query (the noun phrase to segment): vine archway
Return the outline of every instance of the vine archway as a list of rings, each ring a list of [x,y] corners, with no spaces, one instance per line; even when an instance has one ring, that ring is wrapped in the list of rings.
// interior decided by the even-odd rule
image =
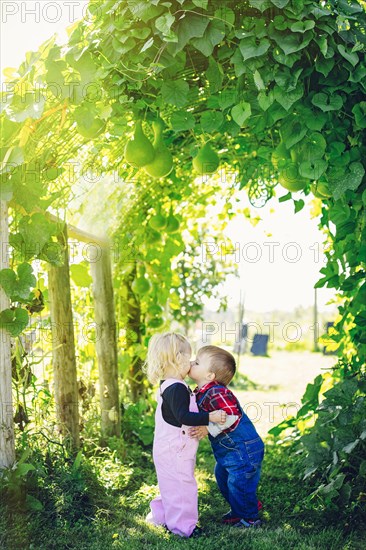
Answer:
[[[305,205],[300,195],[313,193],[321,206],[321,222],[328,242],[327,263],[316,286],[328,286],[341,292],[342,300],[333,338],[339,345],[340,360],[334,371],[334,393],[329,398],[327,430],[317,410],[322,379],[316,381],[305,397],[297,418],[281,427],[294,426],[301,417],[312,415],[318,418],[313,429],[302,437],[309,458],[313,441],[325,440],[329,450],[308,474],[318,471],[328,483],[331,474],[338,482],[336,493],[344,483],[351,487],[342,470],[342,461],[328,468],[329,457],[335,452],[341,456],[352,442],[363,446],[366,426],[353,422],[350,442],[345,434],[336,442],[337,419],[329,420],[333,396],[346,390],[348,397],[343,407],[350,413],[364,391],[366,303],[365,264],[365,145],[362,139],[366,125],[365,78],[365,3],[353,1],[270,0],[228,1],[225,6],[206,0],[174,0],[170,2],[129,0],[109,0],[88,5],[92,21],[73,24],[67,45],[61,49],[51,38],[36,52],[30,52],[16,74],[9,71],[7,89],[3,94],[2,200],[15,212],[12,222],[15,231],[10,241],[16,260],[28,262],[36,257],[52,263],[49,248],[55,239],[42,214],[34,214],[36,208],[65,208],[72,194],[74,180],[88,165],[102,173],[115,175],[116,193],[128,195],[141,211],[133,216],[122,215],[116,231],[122,242],[143,245],[139,261],[142,270],[153,264],[153,236],[148,223],[158,210],[167,216],[178,214],[185,201],[201,200],[204,205],[209,198],[191,181],[192,159],[207,140],[219,155],[221,171],[237,174],[235,183],[228,187],[228,193],[246,191],[253,205],[259,207],[280,191],[280,201],[293,200],[297,212]],[[161,182],[125,163],[124,150],[137,120],[142,120],[146,134],[151,137],[150,124],[159,118],[164,124],[164,140],[174,159],[174,170]],[[183,240],[169,236],[158,245],[165,248],[162,297],[169,298],[170,260],[182,250]],[[24,327],[25,313],[21,298],[11,311],[1,311],[1,324],[16,333]],[[159,274],[150,267],[149,275],[157,285]],[[120,279],[126,283],[131,271]],[[360,462],[353,466],[359,474]],[[27,284],[20,277],[17,285]]]

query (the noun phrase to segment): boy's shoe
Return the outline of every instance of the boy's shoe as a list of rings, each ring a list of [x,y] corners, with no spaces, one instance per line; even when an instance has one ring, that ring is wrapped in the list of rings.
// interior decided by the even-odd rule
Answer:
[[[239,522],[241,518],[234,515],[233,514],[231,510],[230,511],[222,516],[222,523],[224,524],[231,525],[235,524]]]
[[[201,536],[205,534],[202,528],[196,526],[189,537],[187,538],[196,538]]]
[[[233,514],[231,510],[230,511],[222,516],[222,523],[225,524],[232,525],[239,522],[241,518],[234,515]],[[258,511],[262,510],[263,509],[263,505],[261,501],[258,500]]]
[[[257,528],[261,526],[262,524],[261,520],[259,519],[255,520],[251,520],[239,519],[241,520],[237,523],[233,525],[233,527],[238,528]]]

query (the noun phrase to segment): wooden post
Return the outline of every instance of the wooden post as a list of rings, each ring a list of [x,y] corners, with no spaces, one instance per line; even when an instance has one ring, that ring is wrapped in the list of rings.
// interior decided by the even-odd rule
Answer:
[[[103,442],[108,436],[121,436],[121,426],[118,383],[118,368],[115,311],[111,264],[110,254],[107,247],[99,247],[100,254],[98,258],[90,264],[93,281],[92,290],[93,290],[97,340],[96,341],[96,349],[99,373],[99,379],[101,414],[101,433]]]
[[[67,240],[67,225],[59,237],[59,241],[64,245],[64,264],[60,267],[51,266],[48,273],[50,309],[52,325],[53,360],[55,393],[57,424],[67,446],[74,450],[80,446],[79,433],[78,394],[76,364],[73,321],[70,286],[69,263]]]
[[[127,305],[126,328],[126,348],[128,349],[134,345],[142,343],[141,324],[141,310],[140,301],[136,299],[136,297],[132,289],[132,283],[136,275],[136,266],[124,281],[127,288]],[[138,355],[134,355],[131,360],[129,371],[129,378],[132,400],[135,403],[141,398],[145,397],[145,387],[144,382],[145,376],[142,371],[143,363],[142,359]]]
[[[15,461],[14,425],[13,416],[12,391],[11,345],[10,334],[4,329],[0,329],[0,341],[1,345],[0,354],[0,469],[9,467],[13,465]],[[9,268],[9,239],[8,216],[8,207],[6,201],[0,201],[0,269],[4,269]],[[0,286],[0,311],[9,308],[9,299]]]
[[[319,342],[318,317],[317,295],[317,288],[314,288],[314,303],[313,310],[314,330],[314,338],[313,351],[318,353],[319,349]]]

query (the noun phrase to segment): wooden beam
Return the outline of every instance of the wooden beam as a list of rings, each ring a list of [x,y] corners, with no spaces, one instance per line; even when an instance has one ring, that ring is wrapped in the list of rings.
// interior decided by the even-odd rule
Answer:
[[[15,459],[14,424],[13,415],[12,388],[11,340],[8,332],[4,329],[0,329],[0,340],[1,344],[0,353],[0,468],[6,468],[10,467],[15,463]],[[0,201],[0,269],[4,269],[9,268],[9,238],[8,215],[8,204],[4,201]],[[3,289],[0,286],[0,311],[9,308],[9,300]]]

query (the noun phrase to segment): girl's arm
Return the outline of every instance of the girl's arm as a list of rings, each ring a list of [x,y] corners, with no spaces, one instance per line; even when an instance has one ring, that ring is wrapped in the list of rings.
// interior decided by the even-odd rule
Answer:
[[[209,422],[220,423],[225,422],[226,418],[226,414],[225,411],[219,410],[208,412],[204,411],[200,412],[189,412],[190,398],[190,394],[186,387],[183,384],[177,383],[168,387],[163,393],[163,415],[171,413],[172,415],[179,425],[198,426],[207,426]]]

